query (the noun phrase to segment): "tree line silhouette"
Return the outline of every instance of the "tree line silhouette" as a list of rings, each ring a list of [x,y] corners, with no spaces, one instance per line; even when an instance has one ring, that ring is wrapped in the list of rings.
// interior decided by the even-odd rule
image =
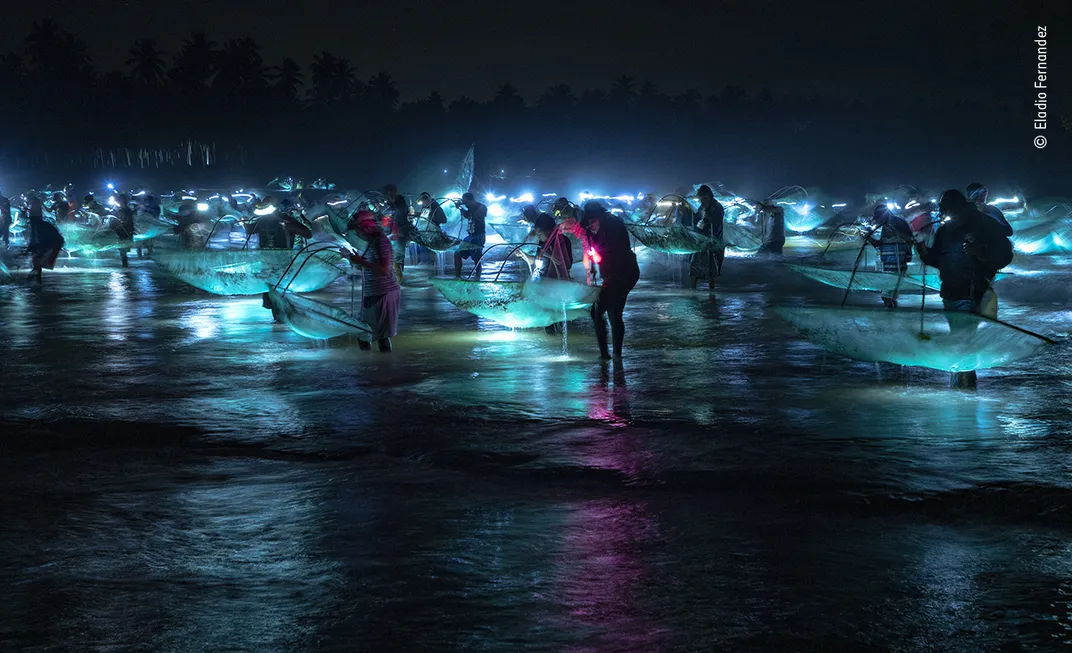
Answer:
[[[576,91],[564,83],[553,86],[529,104],[512,83],[504,83],[487,102],[433,88],[419,99],[402,102],[395,80],[385,71],[361,80],[352,61],[329,52],[316,53],[307,68],[290,58],[267,63],[253,38],[241,38],[218,43],[202,32],[192,33],[175,53],[165,53],[153,38],[134,39],[124,70],[96,71],[84,41],[49,19],[35,24],[20,50],[0,56],[0,86],[8,100],[0,104],[0,119],[6,127],[0,146],[0,164],[27,175],[74,175],[101,168],[137,168],[140,174],[175,175],[178,168],[186,178],[254,174],[267,179],[282,173],[377,180],[402,175],[427,153],[478,144],[478,170],[507,169],[516,174],[601,174],[632,180],[651,176],[684,179],[763,179],[766,184],[901,181],[945,174],[950,166],[1002,176],[1010,182],[1052,173],[1046,152],[1010,173],[1007,153],[1029,151],[1030,106],[1001,104],[993,96],[946,97],[940,89],[921,96],[888,92],[871,101],[851,99],[856,90],[846,90],[845,97],[777,96],[767,88],[753,95],[737,85],[706,95],[698,89],[716,86],[710,79],[697,79],[695,87],[673,95],[662,92],[654,82],[619,75],[608,88]],[[204,145],[206,156],[130,157],[130,151],[175,151],[196,143]],[[1051,133],[1051,150],[1069,144],[1069,132],[1058,121]],[[872,179],[858,180],[864,165]]]

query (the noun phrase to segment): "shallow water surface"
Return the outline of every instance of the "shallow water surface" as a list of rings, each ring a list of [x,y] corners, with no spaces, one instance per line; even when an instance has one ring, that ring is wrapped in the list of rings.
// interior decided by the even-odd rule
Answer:
[[[570,323],[567,342],[538,330],[512,332],[453,308],[426,283],[430,269],[408,268],[400,335],[391,356],[359,351],[352,342],[315,343],[274,324],[258,298],[218,297],[188,288],[141,260],[125,271],[113,263],[71,259],[40,286],[0,285],[0,352],[6,384],[0,399],[0,573],[5,589],[0,635],[3,648],[30,650],[522,650],[577,651],[777,650],[916,651],[1054,650],[1072,645],[1072,381],[1063,345],[1006,368],[982,372],[974,394],[949,390],[945,373],[849,361],[805,343],[769,309],[780,303],[840,303],[841,294],[765,261],[733,259],[715,299],[646,273],[628,305],[626,353],[622,365],[600,365],[589,323]],[[1061,268],[1001,281],[1003,318],[1044,333],[1067,336],[1071,320]],[[344,278],[315,297],[350,308],[351,284]]]

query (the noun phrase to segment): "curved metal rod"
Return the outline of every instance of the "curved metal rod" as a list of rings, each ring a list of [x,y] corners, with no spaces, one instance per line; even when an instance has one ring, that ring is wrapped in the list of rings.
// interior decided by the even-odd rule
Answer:
[[[502,243],[492,245],[484,249],[480,256],[475,263],[473,268],[465,280],[471,281],[474,273],[480,266],[485,256],[493,249],[500,247],[514,247],[504,259],[502,264],[493,281],[498,281],[499,276],[515,252],[522,247],[532,245],[532,243],[510,244],[512,243]]]
[[[285,294],[289,289],[290,286],[299,275],[306,264],[317,254],[326,250],[320,249],[308,253],[305,259],[294,274],[281,294]],[[283,281],[281,277],[280,282]],[[296,259],[300,254],[295,257]]]
[[[668,198],[675,198],[681,200],[681,202],[689,206],[691,211],[691,205],[688,204],[687,198],[681,195],[672,193],[663,196],[653,205],[644,221],[640,224],[647,226],[652,219],[660,203],[664,201]],[[677,217],[675,214],[675,224]]]
[[[766,200],[773,200],[780,199],[783,195],[783,191],[788,191],[798,189],[803,192],[805,197],[808,197],[809,195],[806,189],[801,186],[797,185],[790,185],[783,187],[771,194],[767,196]]]
[[[227,214],[221,213],[214,224],[208,235],[202,248],[202,252],[206,250],[217,227],[226,215]]]
[[[821,263],[826,254],[833,242],[833,237],[844,227],[851,226],[855,226],[855,222],[848,222],[837,226],[833,229],[827,240],[827,243],[819,257],[816,263],[817,265]]]
[[[869,232],[865,235],[864,239],[850,275],[849,281],[840,306],[844,307],[846,303],[860,262],[870,238],[875,231],[875,227],[872,227]]]
[[[247,228],[247,236],[243,245],[242,250],[247,250],[249,241],[255,233],[256,227],[260,220],[267,216],[259,216],[254,219],[251,228]]]
[[[444,202],[448,202],[454,204],[455,208],[460,211],[461,200],[456,198],[442,197],[432,198],[433,202],[438,203],[441,208]],[[462,229],[464,228],[465,222],[464,216],[459,222],[459,230],[458,235],[454,237],[460,241],[464,240],[462,233]],[[444,230],[444,234],[451,235]]]
[[[282,274],[279,280],[274,284],[273,288],[278,288],[279,284],[285,279],[287,275],[300,255],[307,250],[317,245],[323,245],[326,246],[313,252],[314,254],[324,250],[337,248],[338,245],[321,241],[314,241],[304,246],[297,251],[289,264]],[[289,289],[290,283],[288,283],[286,288]],[[292,277],[291,283],[294,281]],[[293,277],[296,278],[297,274]]]

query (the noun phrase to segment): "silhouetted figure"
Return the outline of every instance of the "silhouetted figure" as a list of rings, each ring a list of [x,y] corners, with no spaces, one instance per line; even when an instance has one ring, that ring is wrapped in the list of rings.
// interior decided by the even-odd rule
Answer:
[[[393,263],[396,271],[397,280],[401,283],[403,276],[406,259],[406,254],[412,238],[413,225],[410,220],[410,210],[404,195],[397,193],[392,203],[391,224],[391,233],[390,237],[394,253]]]
[[[1013,249],[1002,225],[989,216],[983,214],[957,190],[948,190],[942,195],[939,205],[941,214],[950,218],[937,229],[932,246],[917,243],[917,250],[924,263],[939,270],[941,281],[941,295],[945,310],[949,312],[970,312],[993,318],[997,317],[996,295],[991,288],[996,273],[1012,261]],[[976,374],[972,372],[954,374],[952,382],[956,387],[974,387]],[[958,327],[957,321],[950,321],[951,330]]]
[[[130,206],[129,197],[125,194],[120,194],[117,200],[119,204],[112,225],[112,229],[117,235],[120,246],[119,250],[122,267],[129,267],[128,256],[129,249],[133,246],[135,232],[134,213]]]
[[[696,191],[702,205],[694,215],[695,224],[693,228],[713,241],[704,250],[692,255],[690,261],[691,288],[696,289],[700,278],[707,278],[709,291],[713,292],[716,279],[720,276],[725,254],[725,247],[723,243],[724,209],[714,197],[712,190],[704,184]]]
[[[480,259],[482,255],[486,239],[486,226],[487,206],[480,202],[476,201],[473,194],[468,192],[463,195],[460,210],[462,218],[468,222],[467,235],[455,255],[455,278],[461,278],[463,262],[466,258],[471,258],[475,264],[474,275],[479,278],[481,271]]]
[[[893,214],[885,203],[875,207],[873,214],[873,229],[868,236],[868,243],[877,249],[884,272],[893,273],[903,276],[907,273],[907,268],[912,259],[912,247],[914,240],[911,228],[904,219]],[[897,308],[897,294],[884,292],[881,297],[886,308]]]
[[[590,202],[584,206],[583,216],[579,224],[570,221],[562,226],[572,228],[583,241],[585,249],[598,268],[602,283],[600,295],[591,309],[602,360],[608,360],[612,357],[608,350],[606,316],[610,321],[614,358],[621,358],[625,329],[623,314],[629,292],[634,288],[639,279],[639,268],[636,257],[631,247],[629,235],[623,220],[609,213],[600,203]]]
[[[0,240],[2,240],[5,248],[9,247],[10,239],[10,229],[13,221],[10,200],[2,195],[0,195]]]
[[[56,227],[44,220],[42,203],[39,198],[34,197],[30,201],[27,210],[29,222],[29,235],[27,251],[31,254],[32,271],[28,281],[36,280],[39,285],[42,281],[42,269],[54,269],[55,262],[65,243],[63,238]]]
[[[418,199],[418,208],[420,216],[432,224],[441,226],[447,222],[447,217],[441,205],[427,192],[423,192]]]
[[[759,211],[759,218],[764,221],[762,229],[763,241],[758,253],[782,255],[785,242],[785,221],[784,208],[776,204],[756,201]]]
[[[979,211],[992,218],[1005,228],[1005,237],[1010,237],[1014,234],[1012,227],[1000,209],[987,203],[988,195],[988,191],[981,183],[975,182],[967,186],[967,197],[970,201],[974,202]]]

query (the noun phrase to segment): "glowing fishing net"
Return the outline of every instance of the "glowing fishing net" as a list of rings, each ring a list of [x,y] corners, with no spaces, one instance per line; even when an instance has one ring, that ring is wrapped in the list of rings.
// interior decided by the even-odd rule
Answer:
[[[224,250],[220,251],[197,251],[155,255],[154,260],[168,272],[190,285],[214,294],[225,295],[254,295],[266,292],[280,282],[280,278],[286,270],[286,276],[280,283],[281,288],[288,286],[291,292],[310,292],[322,289],[340,277],[344,271],[335,265],[342,259],[336,251],[315,253],[303,266],[304,255],[291,266],[296,252],[288,250]]]
[[[723,237],[727,247],[735,249],[743,252],[752,252],[757,250],[762,246],[763,240],[762,235],[756,232],[749,226],[731,222],[725,222]]]
[[[832,352],[859,360],[923,367],[952,372],[960,372],[997,367],[1033,355],[1047,340],[1003,323],[969,313],[923,312],[921,337],[921,312],[878,308],[846,307],[780,307],[775,311],[799,330],[807,340]]]
[[[175,226],[148,215],[140,214],[135,221],[135,241],[142,241],[158,237],[170,232]]]
[[[689,254],[701,252],[716,245],[717,241],[691,229],[678,225],[665,226],[631,223],[625,223],[630,235],[650,249],[671,254]]]
[[[418,228],[412,232],[412,236],[413,242],[432,251],[441,252],[449,251],[458,247],[463,241],[453,237],[444,232],[440,226],[422,219],[418,224]]]
[[[900,278],[900,283],[898,283],[899,275],[895,273],[859,270],[853,275],[852,270],[841,270],[789,264],[789,268],[807,277],[827,285],[843,289],[848,288],[851,278],[851,289],[860,291],[893,292],[896,288],[903,292],[913,290],[917,291],[925,286],[928,290],[936,292],[940,289],[940,280],[937,272],[927,272],[926,279],[920,274],[907,274]]]
[[[503,238],[506,243],[523,243],[528,236],[532,228],[532,225],[519,223],[501,223],[497,224],[489,224],[490,227]]]
[[[588,314],[588,308],[598,297],[600,288],[546,278],[537,282],[505,282],[432,279],[430,283],[442,293],[445,298],[457,307],[510,328],[522,328],[543,327],[563,321],[569,321]]]
[[[1017,232],[1010,238],[1017,253],[1033,255],[1063,254],[1072,252],[1072,219],[1066,219],[1036,226]]]
[[[851,280],[851,288],[855,291],[892,292],[897,288],[901,292],[911,291],[916,292],[924,288],[929,292],[939,292],[941,287],[940,274],[934,269],[929,267],[925,276],[920,273],[908,273],[902,278],[898,287],[898,277],[897,273],[866,270],[857,270],[854,277],[851,270],[838,270],[790,264],[789,268],[807,277],[824,284],[842,289],[848,289]],[[996,274],[995,281],[1005,278],[1008,274]]]
[[[315,339],[328,339],[349,334],[356,335],[370,332],[370,328],[341,309],[321,302],[289,293],[283,294],[273,289],[269,294],[269,299],[281,320],[294,332],[305,337]]]

